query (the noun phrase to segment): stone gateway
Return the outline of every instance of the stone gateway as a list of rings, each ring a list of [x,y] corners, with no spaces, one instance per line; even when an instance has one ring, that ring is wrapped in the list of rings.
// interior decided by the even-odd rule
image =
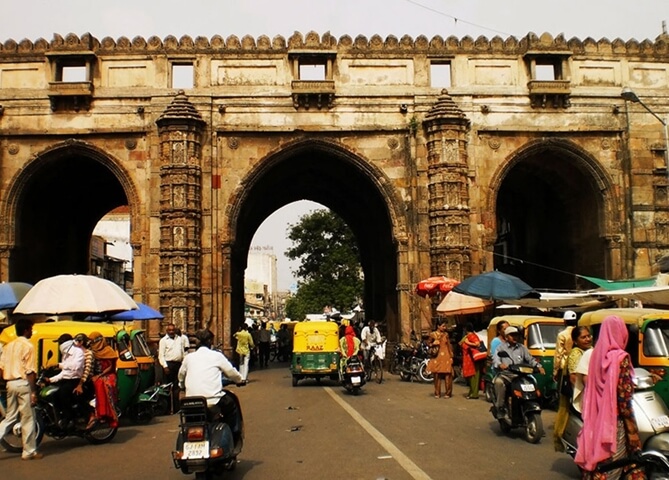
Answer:
[[[522,38],[358,37],[295,33],[289,38],[250,37],[97,39],[88,34],[23,41],[6,40],[0,47],[0,281],[35,281],[58,273],[88,273],[90,236],[97,222],[112,209],[125,205],[130,210],[135,299],[159,307],[166,320],[188,331],[207,325],[230,346],[230,334],[244,317],[244,275],[250,243],[258,226],[276,209],[302,198],[318,202],[338,213],[357,234],[365,279],[364,301],[367,316],[387,323],[390,341],[401,340],[430,322],[431,304],[413,293],[416,281],[435,274],[458,278],[496,268],[519,276],[535,287],[573,289],[583,285],[580,274],[612,279],[648,276],[656,272],[656,261],[669,251],[669,213],[666,120],[669,109],[669,38],[665,33],[652,40],[569,39],[531,33]],[[621,97],[623,87],[634,91],[642,103]]]

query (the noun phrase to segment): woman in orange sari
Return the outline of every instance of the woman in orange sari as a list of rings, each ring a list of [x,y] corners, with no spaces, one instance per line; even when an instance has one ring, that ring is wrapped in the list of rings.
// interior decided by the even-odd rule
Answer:
[[[472,323],[467,323],[465,327],[465,335],[460,343],[462,350],[462,376],[468,381],[469,387],[469,391],[466,397],[468,399],[479,399],[479,390],[480,374],[485,360],[475,362],[473,358],[473,351],[479,347],[481,340],[475,332],[474,327]]]
[[[435,398],[441,398],[441,381],[444,380],[444,398],[450,398],[452,395],[453,354],[449,336],[447,332],[447,322],[443,318],[439,323],[436,330],[431,333],[429,337],[428,344],[430,346],[439,345],[437,356],[428,361],[428,370],[434,374],[434,392]]]
[[[117,400],[117,385],[116,364],[118,357],[117,352],[109,346],[100,332],[92,332],[89,336],[90,344],[90,348],[93,352],[95,360],[93,368],[93,375],[91,378],[93,382],[96,402],[95,411],[91,417],[86,429],[92,429],[97,422],[105,422],[112,428],[118,427],[118,419],[115,407]]]

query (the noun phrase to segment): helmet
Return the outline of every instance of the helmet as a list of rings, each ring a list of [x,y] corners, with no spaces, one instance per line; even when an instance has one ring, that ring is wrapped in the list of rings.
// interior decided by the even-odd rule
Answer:
[[[568,321],[576,321],[577,319],[577,315],[574,311],[570,310],[566,311],[565,311],[563,315],[563,320]]]

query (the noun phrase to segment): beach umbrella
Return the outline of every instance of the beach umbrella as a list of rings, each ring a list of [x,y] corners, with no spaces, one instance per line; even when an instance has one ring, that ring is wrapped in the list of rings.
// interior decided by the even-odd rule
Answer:
[[[451,291],[453,287],[459,284],[459,280],[454,279],[443,276],[435,276],[419,281],[416,286],[415,291],[416,294],[422,297],[433,297],[440,293],[445,294]]]
[[[56,315],[61,314],[118,312],[137,309],[137,305],[131,297],[116,284],[108,280],[94,276],[72,274],[74,275],[59,275],[41,280],[34,285],[14,309],[14,313],[25,314],[37,314]]]
[[[461,315],[479,313],[483,312],[487,307],[493,304],[492,301],[451,291],[446,295],[437,308],[438,313],[446,315]]]
[[[498,271],[492,271],[469,277],[464,280],[452,289],[456,292],[485,299],[497,301],[516,300],[531,295],[538,296],[539,294],[529,285],[522,280],[515,276]]]
[[[15,307],[32,287],[32,285],[24,282],[4,282],[0,284],[0,310],[11,309]]]

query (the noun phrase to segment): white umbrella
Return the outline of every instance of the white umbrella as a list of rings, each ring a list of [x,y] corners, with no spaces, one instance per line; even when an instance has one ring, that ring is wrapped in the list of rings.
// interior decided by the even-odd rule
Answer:
[[[14,309],[14,313],[25,314],[57,314],[117,312],[138,309],[137,305],[130,296],[117,285],[108,280],[93,276],[92,275],[59,275],[41,280],[33,286]]]

